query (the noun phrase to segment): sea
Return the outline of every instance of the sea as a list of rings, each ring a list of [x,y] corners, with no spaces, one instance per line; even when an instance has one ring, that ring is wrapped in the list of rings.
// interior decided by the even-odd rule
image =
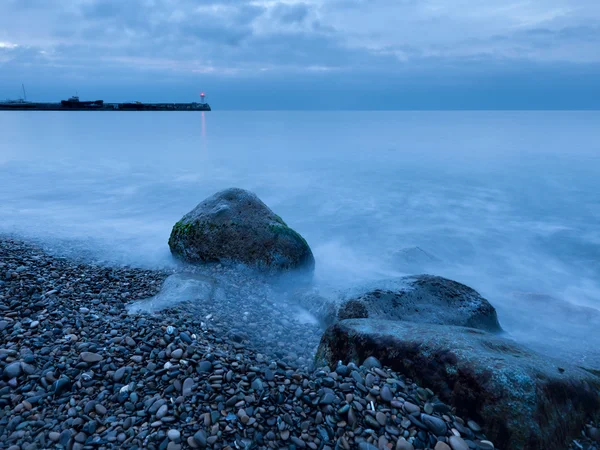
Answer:
[[[124,112],[0,112],[0,232],[43,244],[51,253],[85,259],[99,264],[161,268],[175,266],[166,243],[173,224],[207,196],[232,186],[251,190],[308,240],[316,259],[314,286],[343,289],[369,282],[411,274],[428,273],[450,278],[475,288],[495,306],[506,335],[534,347],[578,353],[579,358],[593,358],[600,339],[600,112],[449,111],[445,112],[300,111]]]

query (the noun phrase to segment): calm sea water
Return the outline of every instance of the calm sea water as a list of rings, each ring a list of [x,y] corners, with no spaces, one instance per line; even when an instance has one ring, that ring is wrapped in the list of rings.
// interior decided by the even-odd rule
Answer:
[[[172,225],[206,196],[233,185],[254,191],[309,241],[317,259],[316,284],[343,286],[409,273],[426,272],[447,276],[476,288],[498,308],[502,325],[517,338],[539,342],[547,340],[542,335],[549,330],[566,345],[588,340],[597,346],[600,334],[589,334],[599,326],[600,283],[600,112],[232,112],[186,113],[0,112],[0,233],[12,233],[44,242],[56,251],[110,263],[158,267],[172,264],[166,242]]]

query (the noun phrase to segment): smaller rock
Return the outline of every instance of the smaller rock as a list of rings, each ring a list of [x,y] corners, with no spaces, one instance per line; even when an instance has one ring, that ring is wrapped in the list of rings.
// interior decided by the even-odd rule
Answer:
[[[63,393],[68,392],[70,391],[72,387],[72,383],[70,379],[69,378],[65,376],[61,376],[58,380],[53,383],[53,390],[55,397],[60,397]]]
[[[391,390],[388,385],[384,385],[380,392],[381,399],[389,403],[393,400],[393,394]]]
[[[60,433],[53,431],[48,434],[49,439],[53,442],[58,442],[60,437]]]
[[[472,420],[467,421],[467,425],[470,429],[476,433],[477,433],[481,432],[481,428],[477,423]]]
[[[324,405],[328,405],[334,402],[335,398],[334,394],[330,393],[331,392],[326,392],[321,399],[319,403],[319,404]]]
[[[96,353],[90,352],[83,352],[80,354],[80,358],[85,362],[90,363],[95,363],[99,362],[103,360],[102,356]]]
[[[361,450],[378,450],[377,447],[367,442],[360,442],[358,446],[358,449]]]
[[[372,356],[369,357],[364,360],[363,365],[367,370],[369,369],[376,368],[381,368],[382,366],[378,359]]]
[[[158,410],[156,413],[156,417],[159,419],[161,419],[166,416],[166,415],[168,412],[168,406],[167,404],[163,404]]]
[[[192,378],[186,378],[183,383],[182,390],[182,395],[185,397],[190,396],[192,393],[194,385],[194,382]]]
[[[435,436],[444,436],[447,432],[447,427],[445,422],[441,419],[437,417],[426,414],[421,414],[421,420],[427,427]]]
[[[181,332],[179,335],[179,338],[185,343],[189,345],[191,345],[193,341],[192,340],[189,334],[185,332]]]
[[[128,368],[126,367],[120,367],[113,375],[113,381],[117,383],[121,381],[125,376]]]
[[[414,446],[403,437],[400,437],[397,442],[395,449],[398,450],[414,450]]]
[[[441,441],[438,441],[435,446],[434,449],[435,450],[451,450],[450,446],[449,446],[445,443]]]
[[[66,448],[72,437],[72,433],[69,429],[62,431],[59,438],[59,442],[62,446]]]
[[[405,402],[404,404],[404,408],[407,413],[411,414],[420,413],[421,410],[420,407],[410,402]]]
[[[448,440],[450,446],[452,450],[469,450],[469,446],[468,445],[461,437],[455,436],[450,436]]]
[[[170,429],[167,433],[168,438],[172,441],[176,442],[179,441],[180,437],[180,433],[178,430],[174,429]]]
[[[16,378],[20,376],[22,372],[22,369],[21,362],[13,362],[8,365],[4,368],[3,377],[6,379],[11,379]]]
[[[212,369],[212,363],[209,361],[200,361],[197,367],[197,371],[200,373],[205,372],[210,372]]]
[[[206,433],[204,430],[200,430],[193,435],[193,439],[197,445],[201,448],[206,448],[207,444],[207,438]]]

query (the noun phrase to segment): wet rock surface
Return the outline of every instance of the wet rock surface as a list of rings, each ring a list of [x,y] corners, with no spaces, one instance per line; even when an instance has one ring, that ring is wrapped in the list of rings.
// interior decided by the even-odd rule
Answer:
[[[409,322],[464,326],[494,332],[502,332],[495,308],[475,290],[463,284],[442,277],[429,275],[416,275],[372,282],[364,286],[342,291],[326,294],[315,292],[298,292],[298,301],[303,304],[326,324],[330,324],[338,320],[364,318],[407,321]]]
[[[366,319],[344,320],[330,327],[323,336],[317,358],[328,363],[340,360],[359,361],[368,356],[375,356],[385,365],[406,375],[439,393],[441,399],[457,407],[458,412],[475,418],[483,424],[487,433],[500,448],[521,449],[562,449],[567,447],[569,438],[576,436],[589,417],[600,414],[600,378],[589,372],[540,355],[509,340],[478,330],[468,328]],[[479,429],[466,424],[471,431]]]
[[[315,262],[311,249],[302,236],[292,229],[254,194],[243,189],[231,188],[217,193],[202,202],[174,225],[169,241],[171,252],[176,256],[190,263],[222,262],[227,263],[243,263],[256,268],[277,271],[293,269],[313,270]]]
[[[185,301],[181,306],[190,314],[195,316],[201,331],[209,331],[241,346],[250,345],[259,353],[259,357],[279,359],[295,367],[311,367],[313,359],[322,331],[316,320],[289,298],[271,286],[268,278],[261,277],[257,274],[243,269],[239,270],[220,265],[198,268],[193,273],[188,266],[184,271],[169,276],[160,291],[155,296],[128,304],[127,309],[133,313],[156,312]],[[179,336],[185,342],[190,343],[190,332]]]

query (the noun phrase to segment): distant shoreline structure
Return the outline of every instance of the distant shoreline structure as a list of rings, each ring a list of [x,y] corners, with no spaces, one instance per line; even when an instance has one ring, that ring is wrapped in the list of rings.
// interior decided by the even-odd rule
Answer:
[[[78,96],[74,96],[66,100],[59,102],[29,102],[24,99],[0,101],[0,110],[21,110],[44,111],[211,111],[210,105],[204,101],[204,94],[201,94],[202,102],[182,103],[150,103],[136,102],[106,103],[102,100],[90,101],[80,101]]]

